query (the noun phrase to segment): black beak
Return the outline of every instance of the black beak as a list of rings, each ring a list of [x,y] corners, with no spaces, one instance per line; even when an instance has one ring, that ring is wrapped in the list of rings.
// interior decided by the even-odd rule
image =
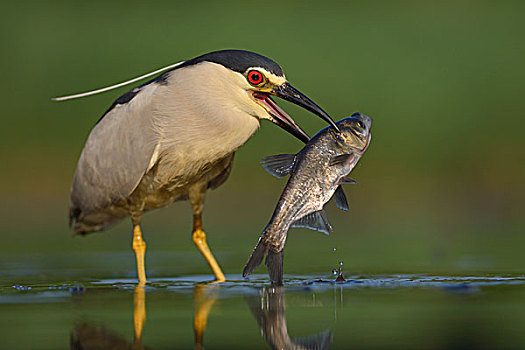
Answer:
[[[254,92],[253,97],[260,103],[265,106],[269,114],[273,117],[271,121],[302,141],[306,143],[311,139],[294,121],[290,116],[275,103],[267,93]]]
[[[274,90],[270,93],[304,108],[309,111],[317,115],[330,124],[335,130],[340,131],[336,124],[330,116],[320,107],[314,102],[295,88],[289,83],[285,83]]]

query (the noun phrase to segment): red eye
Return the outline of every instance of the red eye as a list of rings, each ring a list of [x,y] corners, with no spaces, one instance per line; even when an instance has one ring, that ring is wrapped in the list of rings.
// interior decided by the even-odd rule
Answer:
[[[260,85],[264,82],[264,78],[262,74],[258,71],[254,70],[252,70],[247,73],[248,81],[253,85]]]

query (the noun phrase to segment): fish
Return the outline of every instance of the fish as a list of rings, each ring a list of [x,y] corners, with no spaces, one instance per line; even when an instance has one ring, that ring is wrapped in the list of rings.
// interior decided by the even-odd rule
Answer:
[[[286,315],[285,310],[285,291],[283,286],[275,286],[277,287],[262,288],[257,296],[251,296],[246,299],[251,310],[259,326],[260,331],[271,349],[304,350],[319,350],[330,349],[333,339],[331,331],[328,329],[320,333],[300,338],[292,338],[288,332]]]
[[[337,207],[343,210],[348,210],[348,202],[341,184],[358,184],[349,175],[370,144],[372,119],[362,113],[355,113],[348,117],[336,122],[340,132],[331,127],[324,128],[308,141],[306,145],[296,154],[283,154],[266,157],[261,162],[264,169],[276,177],[290,176],[277,204],[271,219],[263,231],[243,271],[243,277],[247,277],[259,266],[266,256],[266,264],[272,285],[278,286],[282,285],[283,271],[283,253],[289,228],[302,227],[322,232],[328,235],[332,228],[322,207],[334,196]]]

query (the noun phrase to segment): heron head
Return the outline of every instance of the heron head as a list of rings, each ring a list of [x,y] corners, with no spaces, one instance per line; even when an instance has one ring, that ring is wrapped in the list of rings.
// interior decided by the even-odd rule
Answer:
[[[289,101],[312,112],[331,124],[336,128],[335,124],[328,114],[315,103],[291,85],[286,79],[284,75],[278,75],[269,71],[262,67],[249,67],[243,74],[250,87],[248,90],[252,99],[263,108],[264,112],[257,117],[263,119],[267,119],[279,126],[304,142],[308,141],[309,137],[295,122],[291,117],[274,102],[271,96],[276,96]]]
[[[246,92],[249,99],[242,98],[239,102],[239,108],[256,118],[269,120],[306,143],[310,138],[295,122],[292,118],[273,101],[272,96],[276,96],[293,103],[315,114],[326,121],[338,131],[338,127],[328,114],[314,102],[291,85],[287,80],[280,66],[271,59],[252,52],[240,50],[224,50],[206,54],[187,62],[187,64],[194,64],[205,61],[219,64],[228,69],[232,75],[230,81]]]

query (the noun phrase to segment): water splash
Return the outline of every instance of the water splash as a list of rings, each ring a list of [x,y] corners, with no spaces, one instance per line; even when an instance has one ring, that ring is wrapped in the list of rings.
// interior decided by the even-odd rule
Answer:
[[[346,281],[343,275],[343,261],[341,261],[339,262],[339,266],[337,269],[333,269],[332,272],[334,276],[337,276],[335,281],[338,282],[342,282]]]

